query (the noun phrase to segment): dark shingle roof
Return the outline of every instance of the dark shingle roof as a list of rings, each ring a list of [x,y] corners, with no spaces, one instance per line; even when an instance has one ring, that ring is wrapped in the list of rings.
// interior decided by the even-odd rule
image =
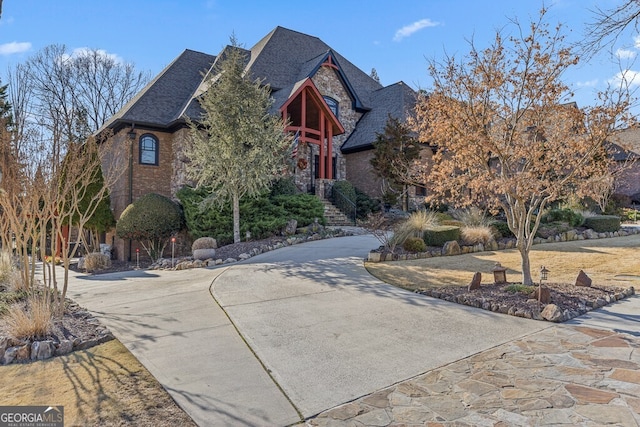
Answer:
[[[215,60],[215,56],[187,49],[171,63],[115,115],[106,122],[102,129],[109,127],[113,128],[124,123],[132,123],[166,127],[179,119],[186,105],[191,101],[192,95],[200,85],[204,73],[208,71]]]
[[[281,89],[310,76],[317,68],[321,60],[330,52],[334,54],[335,58],[348,81],[365,108],[369,107],[369,92],[379,89],[383,86],[354,65],[318,38],[281,27],[277,27],[250,49],[252,58],[249,64],[249,69],[253,77],[262,79],[275,90]]]
[[[383,133],[389,115],[402,120],[406,120],[409,116],[415,106],[417,96],[416,92],[404,83],[399,81],[398,83],[385,87],[371,93],[371,101],[372,109],[363,116],[359,121],[356,128],[341,147],[341,151],[345,154],[355,152],[371,149],[378,133]]]
[[[248,50],[241,49],[247,53],[247,70],[253,78],[257,78],[271,86],[274,100],[273,111],[277,112],[300,84],[313,75],[330,54],[338,68],[338,74],[353,97],[355,107],[365,113],[342,148],[342,152],[353,152],[371,148],[377,132],[382,132],[389,114],[405,119],[415,103],[415,92],[402,82],[385,87],[358,68],[318,38],[281,27],[277,27]],[[216,56],[190,50],[186,50],[170,64],[137,95],[102,127],[116,129],[133,123],[142,125],[166,128],[183,122],[186,117],[198,120],[202,111],[196,98],[208,88],[208,76],[215,72],[215,63],[225,57],[231,47],[227,46]]]

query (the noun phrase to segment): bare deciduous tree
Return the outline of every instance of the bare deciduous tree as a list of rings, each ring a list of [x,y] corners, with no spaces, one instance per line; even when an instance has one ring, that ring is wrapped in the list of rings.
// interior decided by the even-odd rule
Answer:
[[[20,258],[23,286],[31,289],[36,282],[35,263],[37,258],[43,260],[42,282],[46,292],[55,301],[54,310],[59,316],[63,313],[70,260],[78,250],[79,242],[70,243],[64,228],[72,224],[80,236],[108,193],[108,189],[122,173],[124,165],[119,162],[118,147],[109,147],[109,140],[95,141],[90,135],[97,130],[112,112],[123,106],[131,95],[139,90],[145,80],[142,74],[135,73],[131,65],[124,65],[100,51],[85,51],[79,54],[69,54],[63,46],[52,45],[10,70],[9,97],[13,110],[13,125],[9,132],[3,132],[1,142],[3,178],[0,184],[0,205],[4,227],[3,242],[7,242],[10,234],[15,241],[16,255]],[[64,267],[64,275],[60,284],[53,264],[57,253]],[[102,179],[95,179],[98,171],[102,171]]]
[[[591,190],[585,183],[588,177],[605,174],[610,166],[604,143],[628,112],[629,95],[624,87],[612,88],[600,94],[599,105],[580,109],[574,104],[565,102],[569,89],[562,80],[563,72],[578,63],[578,58],[565,43],[561,25],[551,30],[544,20],[546,11],[542,9],[538,20],[525,27],[513,21],[516,36],[505,39],[498,32],[491,47],[480,50],[471,43],[471,51],[460,60],[448,56],[443,63],[432,61],[429,68],[433,83],[432,94],[420,98],[417,105],[415,127],[422,141],[439,147],[433,158],[433,166],[424,180],[431,189],[430,200],[443,200],[455,206],[479,205],[504,212],[510,229],[517,238],[517,247],[522,257],[522,282],[532,284],[529,255],[543,211],[551,202],[578,191],[589,195]]]
[[[605,47],[615,44],[619,38],[625,31],[631,27],[637,32],[639,28],[640,10],[640,3],[636,0],[625,0],[623,3],[610,9],[604,9],[597,7],[593,12],[594,19],[587,25],[586,36],[582,43],[583,51],[588,55],[593,54]]]

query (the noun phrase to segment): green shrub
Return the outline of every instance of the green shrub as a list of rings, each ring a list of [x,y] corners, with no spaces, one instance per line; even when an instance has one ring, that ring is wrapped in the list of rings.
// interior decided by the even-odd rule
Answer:
[[[272,199],[272,203],[280,205],[285,211],[286,220],[294,219],[298,222],[298,226],[305,226],[313,223],[317,217],[320,224],[326,224],[326,221],[324,217],[324,206],[320,200],[315,196],[310,194],[299,194],[292,196],[277,196]]]
[[[422,252],[426,250],[426,245],[423,239],[418,237],[409,237],[404,241],[403,246],[404,249],[409,252]]]
[[[511,293],[522,293],[528,295],[532,293],[535,289],[535,287],[533,286],[529,286],[521,284],[511,284],[503,288],[503,291]]]
[[[151,258],[155,260],[161,257],[169,237],[181,229],[184,223],[181,209],[178,205],[166,197],[153,193],[149,193],[130,204],[121,214],[116,226],[116,235],[123,239],[130,239],[140,242]]]
[[[460,239],[460,228],[455,226],[436,226],[431,229],[425,230],[423,238],[427,246],[442,246],[448,241],[454,241]]]
[[[497,231],[501,237],[507,238],[514,237],[514,235],[509,228],[507,222],[503,221],[495,220],[497,221],[494,221],[491,227]]]
[[[356,188],[355,189],[356,194],[357,214],[358,219],[366,219],[369,214],[381,211],[381,204],[379,200],[371,198],[365,193]]]
[[[556,208],[557,209],[552,209],[543,214],[541,221],[543,223],[564,222],[574,227],[580,226],[584,223],[584,219],[582,215],[576,212],[571,209],[566,208],[562,209]]]
[[[597,232],[612,232],[620,230],[620,217],[611,215],[599,215],[591,217],[585,219],[585,226],[592,229]]]
[[[640,211],[635,209],[627,208],[623,208],[622,211],[622,219],[625,221],[637,221],[640,217]]]
[[[284,178],[279,178],[273,181],[271,186],[270,197],[273,197],[283,195],[295,195],[301,193],[295,184],[293,177],[282,177]]]
[[[324,206],[317,197],[307,194],[298,194],[294,195],[279,195],[271,196],[265,195],[255,198],[242,198],[240,204],[240,215],[241,237],[249,231],[253,239],[259,239],[269,237],[279,233],[290,219],[295,219],[300,227],[312,224],[317,217],[319,224],[325,224],[324,211]],[[207,206],[204,202],[210,194],[209,190],[185,187],[176,193],[184,208],[186,222],[190,235],[195,239],[207,236],[214,237],[219,245],[225,245],[233,242],[232,211],[229,203],[221,208],[217,206]]]
[[[356,202],[356,191],[354,186],[349,181],[343,180],[341,181],[336,181],[333,185],[333,189],[339,191],[350,200]]]

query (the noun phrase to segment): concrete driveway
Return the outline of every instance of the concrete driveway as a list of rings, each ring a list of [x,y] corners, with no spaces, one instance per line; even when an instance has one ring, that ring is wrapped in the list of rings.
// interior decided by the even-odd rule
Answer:
[[[322,411],[446,364],[545,328],[548,324],[473,309],[397,289],[372,278],[363,267],[362,261],[369,249],[379,244],[371,235],[324,240],[288,247],[252,258],[243,263],[219,268],[182,271],[137,271],[98,276],[77,276],[71,280],[69,296],[93,312],[163,385],[199,425],[291,425]]]

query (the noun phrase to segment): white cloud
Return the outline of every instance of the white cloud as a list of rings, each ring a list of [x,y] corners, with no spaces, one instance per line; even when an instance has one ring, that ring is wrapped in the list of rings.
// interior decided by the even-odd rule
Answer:
[[[578,82],[575,84],[579,87],[593,87],[597,86],[598,82],[598,79],[589,80],[589,81]]]
[[[639,48],[640,48],[640,35],[636,35],[638,36],[635,36],[633,40],[634,40],[634,47]]]
[[[396,31],[393,40],[397,42],[405,38],[410,36],[416,32],[424,28],[430,27],[434,27],[440,25],[440,23],[432,21],[429,19],[423,19],[410,24],[405,26]]]
[[[618,58],[623,59],[631,59],[635,57],[637,53],[631,50],[620,48],[616,50],[615,54]]]
[[[609,81],[611,84],[616,85],[640,86],[640,71],[629,70],[625,70],[618,73],[611,79]]]
[[[95,51],[99,56],[113,61],[117,63],[122,63],[124,62],[122,58],[115,54],[109,53],[101,48],[96,50],[85,47],[80,47],[82,48],[77,48],[72,51],[71,57],[77,58],[78,57],[86,56],[93,53]]]
[[[30,50],[32,46],[30,42],[12,42],[10,43],[0,44],[0,55],[7,55],[26,52],[26,51]]]

